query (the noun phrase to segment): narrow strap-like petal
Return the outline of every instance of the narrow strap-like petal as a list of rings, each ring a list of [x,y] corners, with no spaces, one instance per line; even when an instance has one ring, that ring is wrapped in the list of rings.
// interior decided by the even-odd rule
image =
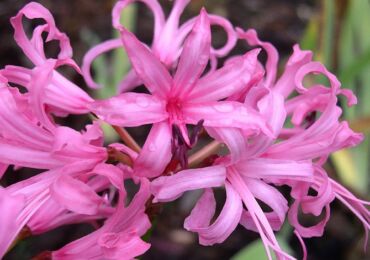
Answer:
[[[314,225],[309,227],[302,226],[299,222],[298,218],[299,210],[299,201],[295,201],[290,207],[290,209],[288,213],[288,218],[291,225],[296,229],[300,236],[305,237],[320,237],[323,235],[325,226],[328,221],[329,221],[330,217],[330,207],[329,205],[325,206],[325,215],[323,219],[321,221]]]
[[[21,195],[14,196],[9,193],[5,188],[0,187],[0,223],[1,221],[0,230],[0,258],[2,258],[13,241],[16,237],[20,229],[22,228],[17,221],[15,221],[23,209],[25,205],[25,197]]]
[[[139,126],[147,124],[156,123],[165,120],[168,116],[163,102],[154,96],[141,93],[123,93],[121,95],[92,103],[90,109],[103,120],[111,124],[127,127]]]
[[[279,136],[285,122],[287,114],[284,104],[284,99],[282,95],[273,90],[269,90],[269,92],[257,102],[257,107],[261,114],[265,117],[267,122],[270,126],[273,132],[274,136]],[[264,135],[260,135],[253,140],[252,144],[248,148],[248,150],[245,154],[245,158],[255,157],[261,155],[276,139]],[[253,89],[253,91],[257,89],[261,89],[258,87]],[[254,94],[251,89],[250,95]]]
[[[29,84],[30,96],[30,106],[34,111],[35,115],[42,126],[51,131],[53,131],[55,127],[54,123],[50,117],[47,113],[44,106],[45,104],[45,87],[51,82],[52,76],[53,71],[56,65],[56,60],[50,60],[45,61],[42,65],[35,67],[32,72],[31,77]]]
[[[173,95],[181,98],[181,97],[189,92],[193,87],[195,83],[203,72],[208,63],[210,51],[211,37],[209,20],[206,12],[203,8],[194,26],[192,31],[188,37],[185,41],[184,45],[175,76],[174,77],[174,87],[171,93]]]
[[[121,34],[121,38],[125,47],[127,53],[131,62],[132,66],[135,70],[137,75],[140,77],[144,84],[150,91],[154,95],[156,95],[162,98],[166,97],[169,93],[172,85],[172,78],[165,66],[161,63],[159,59],[152,53],[148,47],[143,45],[132,33],[123,28],[120,29]]]
[[[253,178],[284,178],[300,180],[309,180],[313,178],[313,174],[314,170],[311,161],[301,161],[285,160],[261,158],[256,158],[254,159],[244,160],[237,163],[235,167],[243,176]]]
[[[50,82],[44,87],[44,102],[49,105],[52,113],[56,110],[69,113],[78,114],[87,113],[88,111],[87,106],[92,102],[92,98],[89,95],[76,85],[64,77],[54,70],[52,74],[52,78]],[[1,72],[8,80],[9,82],[18,84],[26,88],[29,92],[32,87],[29,83],[31,79],[32,71],[33,70],[17,66],[8,65]]]
[[[161,31],[164,25],[165,20],[163,11],[160,5],[157,0],[121,0],[117,1],[112,10],[112,21],[113,27],[117,29],[121,29],[122,27],[121,23],[120,22],[121,14],[122,10],[128,6],[126,5],[136,2],[141,2],[145,4],[152,12],[154,16],[154,40],[152,41],[157,41]]]
[[[0,134],[4,139],[16,141],[21,143],[25,146],[32,147],[36,147],[42,150],[47,150],[52,142],[52,137],[50,133],[44,129],[36,125],[33,120],[29,118],[23,113],[21,109],[18,105],[15,98],[9,88],[1,88],[0,91],[1,98],[0,99],[0,122],[1,126],[0,130]]]
[[[274,87],[275,90],[280,93],[285,97],[288,97],[296,87],[294,80],[295,80],[295,76],[298,70],[305,64],[309,63],[312,59],[313,55],[311,51],[302,51],[299,47],[299,45],[294,45],[293,49],[293,53],[286,64],[285,69],[282,75],[276,83]]]
[[[104,53],[116,48],[123,47],[123,45],[121,39],[112,39],[103,42],[97,45],[96,45],[88,51],[85,55],[83,59],[82,72],[85,80],[88,86],[96,89],[101,87],[94,81],[91,75],[91,70],[90,72],[92,62],[99,56]]]
[[[185,121],[190,124],[195,124],[203,119],[205,126],[216,127],[231,127],[243,129],[249,134],[262,132],[267,135],[273,137],[270,127],[266,123],[263,117],[254,111],[247,108],[245,105],[238,102],[228,101],[221,101],[217,102],[210,102],[199,104],[188,103],[183,105],[182,110]]]
[[[260,50],[256,49],[249,52],[242,56],[237,57],[233,59],[221,68],[204,76],[198,81],[189,95],[188,99],[192,102],[215,101],[229,97],[235,93],[243,91],[254,77],[255,68],[257,63],[257,56]]]
[[[204,191],[202,195],[198,200],[195,206],[188,217],[185,220],[184,224],[184,228],[189,231],[191,231],[196,228],[205,227],[209,226],[212,219],[215,213],[216,209],[216,202],[213,191],[211,188],[206,188],[208,189],[204,189]]]
[[[226,127],[206,127],[206,130],[209,135],[218,141],[221,142],[225,143],[230,151],[231,158],[233,162],[235,162],[241,159],[245,155],[248,150],[248,140],[241,130],[236,128]]]
[[[27,148],[20,144],[13,144],[3,140],[0,137],[0,162],[2,163],[20,166],[41,169],[49,169],[61,166],[69,162],[72,162],[72,158],[61,156],[56,157],[52,156],[50,152],[45,152],[37,150],[33,148]]]
[[[48,34],[46,42],[53,40],[59,40],[60,51],[57,59],[67,59],[71,58],[72,54],[72,49],[68,37],[63,33],[62,33],[56,28],[54,20],[50,12],[44,7],[40,4],[35,2],[31,2],[25,6],[19,11],[17,15],[11,18],[11,23],[15,31],[14,33],[14,37],[17,43],[22,49],[28,58],[36,65],[41,65],[46,58],[44,53],[40,53],[40,46],[34,45],[27,36],[24,30],[22,20],[23,16],[24,16],[30,19],[35,19],[39,18],[44,19],[47,25],[43,27]],[[41,35],[39,32],[39,38]],[[35,43],[35,40],[32,41]]]
[[[128,232],[114,233],[110,232],[110,233],[107,232],[100,236],[98,241],[98,245],[100,245],[105,259],[133,259],[138,256],[146,252],[150,248],[150,244],[145,242],[139,237],[135,233],[131,234]]]
[[[58,178],[51,187],[50,190],[52,198],[59,202],[61,204],[68,209],[74,212],[82,214],[93,215],[98,213],[99,208],[104,202],[103,198],[99,197],[92,188],[83,182],[66,175],[65,175]]]
[[[224,242],[230,235],[234,231],[240,220],[243,208],[242,202],[238,194],[230,183],[226,182],[225,184],[226,192],[226,201],[224,206],[220,214],[213,224],[208,226],[194,226],[190,228],[190,230],[198,233],[199,237],[199,243],[202,245],[211,245]]]
[[[245,184],[243,180],[237,171],[230,169],[230,172],[228,172],[228,179],[238,193],[242,200],[245,206],[251,215],[252,219],[256,226],[260,235],[265,248],[266,253],[269,259],[272,259],[271,256],[270,248],[274,250],[278,257],[285,257],[288,259],[295,259],[290,256],[281,249],[277,241],[270,224],[264,213],[251,192]]]
[[[272,186],[264,182],[257,179],[247,178],[243,178],[247,186],[256,198],[264,203],[272,209],[272,211],[266,213],[266,216],[274,230],[279,230],[284,222],[286,214],[288,210],[288,204],[286,200],[282,194],[278,190]],[[244,215],[245,220],[249,219],[249,224],[247,220],[246,222],[250,225],[248,229],[251,229],[258,232],[256,227],[248,211],[242,215]]]
[[[167,122],[160,122],[154,124],[139,155],[135,161],[134,165],[134,169],[135,175],[147,177],[155,177],[163,173],[167,165],[171,159],[171,131],[169,126]]]
[[[213,166],[209,167],[196,169],[184,170],[173,175],[168,177],[166,176],[160,177],[153,181],[151,187],[153,195],[155,196],[154,201],[170,201],[174,200],[180,196],[186,191],[200,189],[205,188],[218,187],[223,185],[226,177],[226,171],[224,167],[220,166]]]
[[[254,29],[250,29],[244,32],[241,28],[237,28],[237,30],[239,38],[244,39],[252,46],[261,46],[265,50],[267,54],[266,71],[266,77],[264,83],[266,87],[271,87],[274,82],[276,78],[278,61],[278,53],[274,46],[270,43],[261,41],[258,37],[257,33]]]

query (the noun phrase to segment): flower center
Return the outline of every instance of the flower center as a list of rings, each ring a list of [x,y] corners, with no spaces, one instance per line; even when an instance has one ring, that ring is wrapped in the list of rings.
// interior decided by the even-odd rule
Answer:
[[[167,113],[168,111],[169,115],[170,124],[179,124],[183,123],[182,111],[182,107],[180,101],[177,99],[169,99],[166,106]]]

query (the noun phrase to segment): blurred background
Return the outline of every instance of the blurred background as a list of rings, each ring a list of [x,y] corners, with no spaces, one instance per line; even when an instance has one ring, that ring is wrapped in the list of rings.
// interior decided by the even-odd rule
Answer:
[[[341,81],[343,87],[353,89],[359,100],[359,104],[351,109],[343,107],[343,118],[349,121],[352,128],[367,134],[364,142],[355,149],[339,151],[330,158],[326,168],[331,177],[340,181],[360,198],[369,199],[370,143],[368,134],[370,130],[370,1],[366,0],[296,0],[212,0],[193,0],[181,18],[183,21],[198,14],[201,7],[205,6],[208,12],[218,14],[228,18],[234,26],[245,28],[255,28],[262,40],[271,42],[279,51],[281,71],[292,50],[293,43],[300,43],[302,49],[310,49],[314,51],[316,60],[323,62]],[[139,259],[267,259],[258,235],[239,227],[223,244],[210,247],[205,247],[198,245],[196,236],[182,229],[183,219],[188,215],[194,202],[194,194],[188,194],[181,199],[166,205],[157,218],[155,226],[149,239],[152,244],[150,251]],[[111,18],[110,13],[115,1],[66,0],[62,1],[40,0],[52,13],[60,30],[69,36],[74,52],[74,58],[81,66],[82,59],[87,50],[98,43],[116,36],[111,26]],[[323,237],[317,238],[305,239],[310,259],[370,259],[370,254],[363,253],[364,232],[359,221],[342,205],[337,201],[333,201],[331,217]],[[92,227],[86,224],[63,227],[45,234],[24,239],[15,246],[4,259],[29,259],[43,251],[58,249],[66,243],[92,231]],[[63,71],[68,77],[98,99],[114,95],[115,86],[128,69],[129,64],[122,49],[98,59],[93,66],[95,79],[105,87],[101,90],[93,92],[87,89],[83,79],[71,70]],[[13,31],[8,19],[29,1],[19,0],[0,0],[0,69],[8,64],[30,66],[29,62],[13,40]],[[139,39],[150,45],[153,31],[153,18],[151,12],[142,4],[130,6],[122,16],[122,22],[138,35]],[[301,258],[301,248],[289,225],[285,225],[278,235],[279,241],[288,251]],[[1,185],[6,186],[37,173],[28,169],[24,169],[8,175],[1,181]],[[70,116],[60,121],[77,129],[81,129],[90,118]],[[223,31],[213,27],[213,44],[220,47],[226,39]],[[147,129],[129,129],[140,145],[144,142]],[[117,137],[111,129],[106,127],[105,132],[107,140],[114,141]],[[172,1],[160,0],[167,14],[171,11]],[[248,49],[242,44],[238,45],[234,53],[240,53]],[[57,52],[57,48],[51,44],[47,51],[52,54]],[[313,223],[309,216],[301,219],[302,223]],[[220,201],[224,200],[224,195],[222,191],[217,196]]]

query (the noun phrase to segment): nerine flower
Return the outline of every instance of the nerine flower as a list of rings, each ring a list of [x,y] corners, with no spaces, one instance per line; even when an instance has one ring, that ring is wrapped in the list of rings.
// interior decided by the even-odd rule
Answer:
[[[223,242],[239,224],[260,234],[269,259],[273,250],[279,259],[292,259],[278,244],[273,232],[280,229],[286,217],[295,230],[296,235],[304,247],[301,237],[321,236],[330,215],[330,203],[337,197],[361,220],[368,234],[370,216],[366,206],[370,203],[358,199],[342,186],[327,176],[323,166],[331,152],[357,145],[364,137],[350,129],[347,122],[340,122],[341,110],[337,104],[337,95],[341,94],[347,97],[348,105],[356,104],[356,98],[350,91],[340,88],[340,83],[321,63],[313,62],[311,52],[302,50],[296,45],[282,75],[277,79],[278,53],[271,44],[261,41],[254,30],[234,29],[226,19],[201,11],[199,16],[179,25],[179,18],[189,0],[176,0],[167,21],[157,0],[142,0],[154,13],[154,38],[150,49],[119,24],[121,11],[135,0],[122,0],[117,2],[112,12],[113,26],[120,31],[121,38],[105,42],[95,47],[86,55],[83,68],[85,79],[90,86],[97,87],[90,76],[89,67],[96,56],[111,49],[124,46],[133,68],[119,86],[123,93],[143,83],[151,94],[128,92],[106,100],[96,101],[55,70],[62,65],[73,66],[79,73],[79,68],[72,59],[72,50],[67,36],[56,28],[54,20],[49,11],[38,3],[28,3],[12,20],[15,40],[35,67],[6,66],[0,74],[0,179],[9,166],[42,169],[46,171],[6,187],[0,187],[0,258],[23,229],[34,234],[39,234],[63,225],[105,219],[95,231],[53,252],[44,252],[41,256],[56,259],[131,259],[146,252],[151,245],[140,239],[152,225],[145,212],[149,203],[173,201],[189,190],[203,189],[203,193],[184,223],[185,229],[198,233],[200,245],[210,245]],[[109,144],[107,148],[103,147],[103,136],[98,121],[86,126],[85,132],[56,124],[53,117],[91,112],[111,124],[127,127],[153,124],[144,146],[138,154],[122,144]],[[189,169],[169,173],[164,171],[173,155],[185,156],[184,148],[191,148],[203,124],[210,136],[228,147],[230,153],[210,162],[208,167]],[[236,36],[253,46],[260,46],[268,53],[265,66],[257,60],[260,48],[228,59],[222,67],[217,69],[217,58],[225,56],[235,44]],[[210,25],[218,25],[224,28],[228,36],[225,46],[215,50],[211,45]],[[312,73],[325,75],[331,83],[329,87],[319,84],[306,88],[303,84],[303,78]],[[60,46],[59,56],[55,58],[45,57],[43,36],[44,31],[48,35],[46,41],[57,40]],[[298,222],[299,208],[304,214],[321,215],[324,211],[324,218],[313,226],[305,227]],[[219,216],[215,219],[216,205],[213,188],[225,187],[226,201]],[[22,21],[24,16],[30,19],[42,18],[46,23],[35,27],[31,38],[26,37]],[[129,178],[140,184],[140,189],[128,205],[124,202],[128,197],[123,184]],[[130,158],[130,165],[112,164],[111,150]],[[291,206],[278,188],[281,184],[291,187]],[[26,87],[27,93],[21,93],[12,83]],[[188,136],[187,124],[195,125],[192,136]],[[316,190],[316,195],[309,195],[310,189]],[[151,182],[147,178],[158,177]]]
[[[71,66],[79,72],[80,70],[76,63],[72,60],[72,49],[68,37],[57,29],[53,17],[47,9],[38,3],[32,2],[21,9],[15,17],[11,18],[11,23],[14,29],[14,36],[15,40],[24,53],[35,66],[33,69],[10,65],[6,66],[1,72],[4,77],[11,83],[15,83],[24,87],[28,90],[32,100],[39,99],[39,104],[33,104],[38,107],[44,105],[48,107],[48,111],[52,112],[58,115],[64,115],[69,113],[80,114],[88,112],[87,105],[93,101],[92,98],[79,87],[64,77],[54,69],[62,65]],[[54,40],[59,42],[60,51],[56,59],[46,57],[44,49],[44,41],[41,35],[47,31],[46,43]],[[27,36],[22,23],[23,17],[31,19],[41,19],[45,21],[45,24],[39,25],[35,28],[30,39]],[[39,79],[44,78],[45,81],[37,85],[33,84],[36,78]]]
[[[153,126],[144,146],[135,163],[134,170],[139,176],[154,177],[162,173],[171,158],[171,126],[175,125],[179,128],[185,142],[189,143],[186,124],[196,124],[203,119],[206,127],[214,127],[239,128],[252,133],[261,131],[268,135],[270,131],[259,114],[249,109],[241,103],[232,101],[218,101],[242,89],[252,78],[257,59],[258,50],[249,52],[223,67],[202,77],[201,76],[207,65],[210,52],[210,34],[209,19],[204,9],[195,24],[193,30],[185,41],[182,53],[174,76],[172,77],[167,69],[153,54],[149,49],[138,41],[135,36],[121,27],[122,40],[133,67],[152,95],[139,93],[124,93],[118,96],[102,101],[97,101],[91,105],[91,110],[108,123],[121,126],[139,126],[145,124],[153,123]]]
[[[231,152],[229,156],[216,160],[214,166],[201,169],[194,169],[179,172],[172,176],[159,177],[152,182],[152,191],[155,196],[154,201],[171,201],[182,195],[186,190],[205,189],[202,195],[184,224],[185,229],[199,233],[199,242],[205,246],[223,242],[231,233],[239,223],[248,229],[259,232],[270,260],[270,247],[281,257],[289,257],[280,248],[272,230],[279,230],[288,212],[289,221],[294,227],[299,240],[303,237],[321,236],[330,215],[330,204],[335,197],[342,201],[362,221],[367,234],[369,227],[369,212],[365,207],[368,203],[357,199],[344,188],[329,178],[322,167],[329,154],[340,149],[353,146],[362,141],[362,135],[353,132],[346,122],[338,122],[341,111],[337,104],[337,94],[344,94],[349,98],[349,106],[357,102],[351,91],[341,89],[338,80],[320,64],[311,60],[311,52],[302,51],[296,46],[284,72],[277,82],[275,82],[277,60],[276,51],[270,44],[261,42],[253,31],[244,32],[239,29],[239,36],[254,45],[261,45],[268,53],[265,77],[254,85],[235,94],[231,99],[243,102],[249,107],[258,110],[265,118],[272,130],[273,136],[261,134],[249,137],[238,128],[216,128],[209,132],[215,138],[226,143]],[[321,73],[329,78],[330,88],[320,85],[307,89],[302,86],[303,77],[312,72]],[[212,224],[216,203],[211,188],[225,185],[226,192],[226,202],[220,214]],[[305,214],[319,216],[325,210],[325,218],[312,227],[303,227],[298,221],[298,210],[300,206]],[[291,195],[294,201],[289,210],[287,201],[273,185],[289,185],[292,189]],[[294,128],[286,128],[284,124],[290,115]],[[256,199],[261,201],[271,209],[267,212],[263,211]],[[311,113],[321,112],[320,118],[309,121]],[[286,101],[285,100],[297,88],[298,95]],[[308,194],[309,188],[317,191],[317,196],[312,196]]]
[[[174,0],[174,6],[166,21],[164,13],[158,1],[156,0],[118,0],[112,11],[112,21],[113,27],[119,30],[122,26],[120,23],[121,12],[130,4],[137,2],[142,2],[152,11],[154,18],[154,30],[153,41],[151,47],[153,54],[169,69],[175,67],[182,50],[184,41],[193,28],[196,18],[192,18],[180,26],[179,23],[180,17],[190,0]],[[226,19],[217,15],[209,14],[209,21],[211,25],[219,26],[224,29],[227,35],[227,40],[224,46],[218,49],[210,48],[210,55],[212,64],[212,68],[216,68],[217,64],[217,58],[227,55],[234,46],[236,41],[236,34],[230,22]],[[93,81],[90,72],[90,68],[91,64],[95,58],[103,53],[116,48],[122,48],[122,41],[119,39],[111,39],[95,46],[85,55],[82,69],[87,85],[93,88],[99,88],[98,84]],[[141,76],[137,74],[135,70],[131,69],[120,83],[118,87],[118,93],[129,91],[143,83]]]
[[[121,182],[114,183],[119,191],[119,200],[114,213],[107,219],[102,227],[88,235],[82,238],[72,242],[60,249],[52,253],[53,259],[79,259],[83,258],[88,259],[132,259],[137,256],[142,254],[149,249],[150,245],[139,238],[144,235],[151,225],[145,211],[145,205],[150,196],[149,183],[144,177],[140,181],[140,189],[132,200],[129,206],[126,207],[124,201],[126,194],[122,183],[123,179],[117,179]]]

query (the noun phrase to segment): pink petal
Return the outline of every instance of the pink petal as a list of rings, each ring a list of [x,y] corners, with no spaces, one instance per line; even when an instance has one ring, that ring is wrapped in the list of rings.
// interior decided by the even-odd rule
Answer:
[[[7,190],[0,187],[0,223],[1,221],[0,230],[0,258],[2,258],[22,227],[16,220],[19,215],[22,211],[25,205],[25,200],[24,196],[20,195],[15,196],[11,195]]]
[[[0,162],[2,163],[26,167],[41,169],[49,169],[61,166],[69,162],[73,162],[72,158],[61,156],[52,156],[50,152],[46,152],[24,147],[24,145],[20,144],[13,144],[3,140],[0,137]]]
[[[295,74],[296,76],[298,70],[305,64],[309,63],[311,61],[312,57],[312,52],[310,51],[302,51],[299,47],[299,45],[294,45],[293,49],[293,53],[291,57],[289,59],[285,67],[284,73],[282,75],[276,83],[274,88],[277,92],[281,93],[284,97],[288,97],[295,88]]]
[[[70,81],[65,78],[54,70],[52,79],[44,88],[44,102],[54,108],[58,108],[66,112],[76,114],[86,113],[88,110],[86,105],[92,102],[92,98],[85,92],[76,85]],[[31,79],[32,70],[21,67],[8,65],[2,70],[2,74],[7,77],[10,82],[18,84],[25,87],[30,91],[32,86],[31,87],[29,83]]]
[[[221,47],[217,49],[214,49],[211,45],[211,55],[214,55],[218,57],[222,57],[227,55],[234,47],[237,41],[237,36],[232,24],[226,19],[224,17],[212,14],[208,14],[211,26],[218,26],[222,28],[225,32],[227,36],[227,39],[224,45],[224,46]]]
[[[278,61],[278,53],[274,46],[270,43],[261,41],[260,40],[257,35],[257,33],[254,29],[250,29],[244,32],[242,29],[238,28],[237,27],[237,31],[239,38],[244,39],[252,46],[261,46],[265,50],[267,54],[266,71],[265,86],[267,87],[271,87],[274,82],[276,78],[277,69]]]
[[[38,46],[36,46],[30,41],[25,33],[22,22],[23,15],[29,19],[35,19],[40,18],[45,20],[46,24],[45,29],[48,33],[47,37],[46,42],[53,40],[59,41],[60,51],[58,58],[61,59],[69,59],[72,55],[72,49],[70,45],[68,37],[63,33],[62,33],[56,28],[54,20],[50,12],[44,7],[40,4],[35,2],[31,2],[25,6],[19,11],[17,15],[11,18],[11,23],[15,31],[14,33],[14,37],[17,43],[22,49],[28,58],[36,65],[41,65],[46,58],[43,52],[40,53],[41,48]]]
[[[121,38],[125,47],[128,56],[136,73],[143,82],[145,86],[149,89],[151,93],[158,96],[162,98],[166,97],[169,93],[172,85],[172,80],[171,76],[167,70],[148,48],[141,43],[132,33],[123,28],[120,29],[121,34]]]
[[[330,209],[329,205],[325,206],[325,217],[318,223],[314,225],[309,227],[305,227],[300,224],[298,220],[298,215],[299,201],[295,201],[290,207],[290,209],[288,213],[288,218],[290,223],[302,237],[320,237],[323,235],[325,226],[328,221],[330,218]]]
[[[189,124],[195,124],[203,119],[205,126],[216,127],[230,127],[239,128],[254,133],[262,132],[268,136],[272,135],[271,131],[266,124],[264,119],[256,112],[247,108],[246,106],[238,102],[228,101],[222,101],[218,102],[209,102],[202,104],[196,104],[188,103],[183,105],[182,110],[184,116],[184,120]]]
[[[96,45],[88,51],[85,55],[83,59],[82,71],[84,78],[86,82],[89,87],[97,89],[97,88],[101,88],[93,79],[90,71],[91,65],[96,58],[102,54],[116,48],[122,47],[122,41],[119,39],[112,39],[103,42],[97,45]]]
[[[212,72],[203,77],[198,81],[189,95],[188,99],[192,102],[217,101],[228,97],[235,93],[243,90],[253,78],[257,61],[257,56],[261,50],[256,49],[249,52],[242,56],[234,58],[233,60],[214,72]]]
[[[331,184],[327,175],[325,171],[318,167],[316,167],[315,176],[316,181],[316,185],[311,187],[318,193],[314,196],[306,195],[304,197],[298,198],[301,200],[301,204],[302,212],[306,214],[312,214],[315,216],[319,216],[325,206],[330,204],[334,200],[335,196],[334,192],[333,192]]]
[[[24,144],[24,146],[33,147],[37,147],[40,149],[48,149],[52,140],[49,132],[42,128],[38,126],[24,114],[22,110],[11,91],[7,88],[0,88],[0,93],[1,97],[0,102],[0,122],[1,126],[0,130],[0,134],[4,139],[13,140]]]
[[[217,49],[211,46],[210,57],[213,61],[218,57],[223,57],[227,55],[233,49],[235,45],[237,40],[237,36],[232,24],[228,20],[223,17],[216,15],[212,14],[208,14],[209,21],[211,26],[218,26],[222,28],[226,33],[227,37],[225,44],[221,47]],[[192,18],[179,27],[176,37],[179,44],[181,44],[182,40],[189,34],[197,18]]]
[[[124,189],[123,184],[123,174],[122,170],[115,166],[110,164],[99,164],[91,171],[95,174],[99,174],[99,175],[107,177],[112,185],[119,189],[123,190]]]
[[[286,214],[288,210],[288,204],[286,200],[282,194],[275,188],[273,186],[269,185],[262,181],[256,179],[248,178],[243,178],[247,186],[250,190],[254,197],[255,197],[264,203],[272,209],[272,212],[267,212],[266,216],[269,222],[274,230],[279,230],[284,222]],[[247,216],[249,223],[247,224],[248,228],[258,232],[256,227],[248,211],[242,215],[244,215],[244,222]]]
[[[279,245],[273,232],[270,224],[264,213],[251,192],[237,171],[229,169],[228,175],[228,179],[238,193],[242,200],[249,213],[250,213],[254,223],[256,226],[260,235],[265,248],[266,253],[269,259],[273,259],[271,257],[270,248],[274,250],[274,251],[278,257],[286,257],[289,259],[293,259],[293,258],[281,250]]]
[[[209,226],[204,226],[192,227],[191,230],[197,232],[199,235],[199,243],[202,245],[212,245],[216,243],[221,243],[225,241],[235,229],[239,222],[242,212],[243,207],[242,202],[238,194],[228,182],[225,183],[226,193],[226,201],[224,206],[220,214],[213,224]]]
[[[8,164],[4,164],[0,163],[0,181],[2,178],[9,166]]]
[[[127,234],[125,231],[120,233],[105,233],[101,236],[97,242],[101,246],[104,256],[108,259],[132,259],[146,252],[150,248],[150,244],[145,242],[138,237],[134,234]]]
[[[260,112],[265,118],[267,122],[272,129],[274,136],[279,136],[284,124],[287,114],[284,105],[284,98],[280,94],[275,91],[268,91],[266,95],[261,98],[256,104]],[[264,135],[260,135],[249,144],[248,150],[245,154],[245,158],[250,157],[255,157],[261,155],[268,147],[272,145],[275,139]],[[250,95],[251,96],[255,93],[251,91],[254,91],[262,88],[256,87],[251,90]]]
[[[184,224],[184,228],[189,231],[191,231],[194,229],[201,227],[205,227],[209,226],[212,219],[215,213],[216,207],[216,203],[212,189],[207,188],[209,189],[205,189],[202,195],[198,200],[195,206],[188,217],[185,220]]]
[[[156,123],[164,120],[168,117],[164,103],[156,97],[151,95],[140,93],[123,93],[121,95],[104,100],[94,102],[91,106],[91,111],[98,115],[103,120],[111,124],[128,127],[139,126],[146,124]]]
[[[135,71],[136,70],[131,69],[125,76],[123,80],[119,83],[118,88],[118,93],[122,93],[127,92],[133,89],[138,86],[143,84],[141,80],[137,75]]]
[[[308,180],[312,179],[314,170],[311,161],[301,161],[285,160],[262,158],[254,158],[254,159],[239,161],[235,166],[239,173],[246,177],[253,178],[283,178],[301,180]]]
[[[154,40],[152,47],[153,51],[164,64],[168,67],[172,67],[179,57],[179,53],[185,36],[184,37],[180,37],[178,32],[179,28],[180,17],[184,10],[186,6],[191,0],[176,0],[168,17],[163,27],[160,31],[155,30]]]
[[[113,27],[120,30],[123,27],[120,23],[121,14],[124,8],[126,8],[128,4],[130,4],[136,2],[141,2],[145,4],[152,12],[154,16],[154,41],[158,41],[159,34],[162,29],[164,25],[165,20],[163,11],[158,1],[146,0],[129,0],[131,1],[124,0],[121,0],[117,1],[112,10],[112,21]]]
[[[77,213],[91,215],[97,214],[100,206],[104,203],[104,200],[100,197],[86,184],[78,180],[66,175],[65,175],[58,178],[51,187],[50,190],[52,198],[65,207],[70,210]]]
[[[255,224],[251,215],[248,211],[244,210],[243,210],[240,222],[240,224],[246,228],[247,229],[255,232],[259,232],[259,231]],[[283,223],[282,223],[280,218],[277,214],[276,212],[268,212],[266,213],[265,214],[266,218],[270,224],[272,229],[275,231],[279,231],[281,228]]]
[[[197,21],[194,25],[193,30],[185,41],[180,59],[178,64],[176,73],[174,77],[174,87],[170,94],[179,97],[181,97],[187,94],[193,87],[195,83],[199,78],[202,73],[207,65],[209,58],[211,40],[210,31],[210,26],[208,17],[206,12],[203,8],[197,20]]]
[[[141,184],[139,192],[135,195],[129,207],[125,208],[123,201],[124,199],[122,191],[120,194],[118,205],[115,213],[107,219],[101,228],[86,236],[72,242],[60,249],[52,253],[53,259],[105,259],[109,258],[126,259],[126,256],[134,257],[141,254],[150,247],[149,245],[140,240],[140,236],[144,235],[151,225],[145,213],[145,204],[150,197],[149,186],[149,182],[145,179],[141,179]]]
[[[220,166],[213,166],[204,168],[184,170],[179,172],[171,176],[163,176],[156,179],[152,182],[151,188],[152,192],[155,197],[153,201],[157,202],[158,201],[163,202],[175,200],[179,197],[186,191],[205,188],[218,187],[224,184],[225,179],[226,175],[226,171],[224,167]]]
[[[239,160],[244,157],[248,150],[248,140],[241,130],[239,129],[232,128],[228,127],[206,127],[206,130],[209,135],[213,138],[220,142],[222,142],[226,144],[230,152],[231,157],[233,162],[235,162]]]
[[[48,60],[40,66],[34,68],[32,72],[31,79],[29,83],[30,95],[30,106],[33,108],[35,115],[38,119],[41,125],[45,128],[49,130],[54,130],[55,126],[48,115],[46,113],[44,106],[45,102],[44,93],[45,88],[50,82],[52,78],[52,74],[54,69],[56,65],[56,60]]]
[[[313,74],[320,74],[324,75],[328,78],[330,85],[331,89],[336,93],[336,91],[340,88],[341,84],[340,83],[334,74],[330,73],[325,67],[324,65],[318,62],[309,62],[301,67],[297,72],[297,73],[295,77],[295,83],[297,87],[297,90],[303,93],[308,90],[303,85],[303,80],[306,75]]]
[[[151,177],[155,177],[163,173],[167,165],[171,159],[171,133],[170,128],[167,122],[161,122],[153,124],[152,128],[142,149],[138,157],[135,161],[134,166],[134,171],[136,175],[140,176]]]

